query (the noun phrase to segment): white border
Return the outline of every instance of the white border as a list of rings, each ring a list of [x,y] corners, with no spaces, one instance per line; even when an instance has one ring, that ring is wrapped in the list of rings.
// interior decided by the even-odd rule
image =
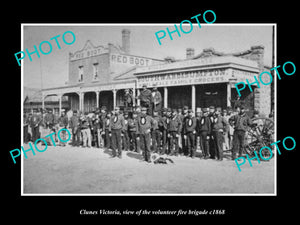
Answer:
[[[199,194],[195,193],[183,194],[170,194],[150,193],[136,194],[132,193],[128,194],[121,193],[99,194],[84,193],[76,194],[66,194],[54,193],[44,194],[36,193],[38,194],[28,193],[24,194],[23,177],[23,154],[21,154],[21,196],[113,196],[177,196],[277,196],[277,151],[273,151],[275,152],[274,163],[274,193],[266,193],[262,194],[258,193],[237,193],[233,194],[229,193],[221,193]],[[21,23],[21,51],[25,50],[24,49],[23,41],[24,33],[24,26],[172,26],[175,24],[165,23],[142,23],[144,24],[136,23],[127,23],[123,24],[115,23],[97,23],[93,24],[79,23],[28,23]],[[217,24],[219,23],[207,24],[201,23],[201,26],[275,26],[274,33],[274,57],[274,67],[278,66],[277,65],[277,23],[245,23],[241,24],[237,23],[233,23]],[[23,65],[23,61],[21,61],[21,143],[23,147],[23,94],[24,89],[23,84],[23,71],[24,73]],[[276,77],[274,84],[275,85],[274,102],[274,119],[275,133],[274,140],[278,141],[277,140],[277,76],[273,76]],[[193,25],[198,25],[197,23],[193,23]],[[180,25],[177,22],[176,25]]]

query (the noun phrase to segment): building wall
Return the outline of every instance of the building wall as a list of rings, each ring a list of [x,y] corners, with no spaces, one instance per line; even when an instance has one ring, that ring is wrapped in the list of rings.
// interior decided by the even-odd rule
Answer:
[[[79,73],[79,67],[82,67],[83,69],[84,78],[83,83],[90,83],[95,82],[104,83],[111,82],[111,79],[109,75],[109,55],[110,54],[106,53],[104,54],[90,57],[76,60],[74,61],[69,61],[69,78],[68,85],[72,85],[80,83],[79,81],[78,83]],[[93,79],[94,71],[94,64],[97,68],[98,72],[98,79],[96,80]]]
[[[255,88],[254,91],[254,109],[258,110],[262,115],[268,116],[271,111],[271,85],[266,85],[260,84],[260,88]],[[265,71],[264,61],[264,47],[262,46],[252,46],[251,49],[245,52],[240,54],[240,57],[256,61],[258,62],[259,72],[257,76],[257,77],[259,81],[259,74]]]

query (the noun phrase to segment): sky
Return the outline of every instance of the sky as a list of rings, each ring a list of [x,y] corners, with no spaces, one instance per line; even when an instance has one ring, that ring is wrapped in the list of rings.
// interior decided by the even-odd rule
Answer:
[[[257,24],[248,25],[234,24],[227,25],[221,24],[203,24],[200,29],[197,23],[193,24],[193,30],[187,34],[181,33],[181,38],[176,33],[172,34],[174,40],[170,40],[168,35],[163,39],[161,39],[161,46],[157,41],[155,33],[168,27],[170,31],[174,30],[174,24],[128,24],[124,25],[120,24],[66,24],[62,25],[56,24],[51,25],[47,24],[23,24],[23,52],[26,48],[30,52],[34,52],[34,45],[38,48],[41,42],[48,41],[52,44],[52,50],[50,54],[46,55],[40,54],[40,58],[35,54],[31,55],[32,62],[27,55],[22,61],[23,73],[23,86],[34,88],[49,88],[63,86],[68,79],[68,61],[69,53],[73,53],[83,48],[88,39],[94,46],[98,46],[102,45],[106,47],[108,43],[122,46],[122,37],[121,33],[122,29],[130,29],[130,54],[140,56],[162,59],[169,56],[178,59],[185,59],[186,53],[186,48],[195,48],[195,55],[202,53],[203,49],[213,47],[217,52],[232,53],[248,50],[255,45],[263,45],[265,48],[265,65],[272,66],[272,24],[265,25]],[[66,45],[62,39],[62,35],[67,31],[72,31],[75,35],[76,39],[74,43],[70,45]],[[58,49],[57,44],[50,38],[60,35],[57,39],[62,49]],[[47,52],[49,50],[47,44],[43,44],[43,51]],[[69,34],[65,36],[67,41],[72,41],[72,37]],[[189,31],[190,25],[187,23],[183,30]]]

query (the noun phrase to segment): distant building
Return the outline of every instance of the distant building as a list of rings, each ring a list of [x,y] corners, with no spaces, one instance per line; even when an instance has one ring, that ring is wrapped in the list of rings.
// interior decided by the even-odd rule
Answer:
[[[43,108],[47,110],[52,109],[54,113],[55,112],[59,112],[59,104],[58,100],[59,100],[57,96],[50,96],[46,98],[44,102],[44,106],[43,107],[42,94],[42,90],[34,88],[32,88],[24,87],[23,92],[23,111],[26,113],[31,113],[35,109],[40,110]],[[62,106],[60,106],[64,109],[68,109],[69,107],[69,102],[67,96],[63,96],[62,101]]]

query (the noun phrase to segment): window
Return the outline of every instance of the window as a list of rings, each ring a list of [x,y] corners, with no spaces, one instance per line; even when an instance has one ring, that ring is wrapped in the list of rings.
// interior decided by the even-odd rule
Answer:
[[[78,69],[78,82],[83,82],[83,66],[79,66]]]
[[[98,69],[98,63],[94,63],[93,66],[93,80],[97,80],[99,78]]]

